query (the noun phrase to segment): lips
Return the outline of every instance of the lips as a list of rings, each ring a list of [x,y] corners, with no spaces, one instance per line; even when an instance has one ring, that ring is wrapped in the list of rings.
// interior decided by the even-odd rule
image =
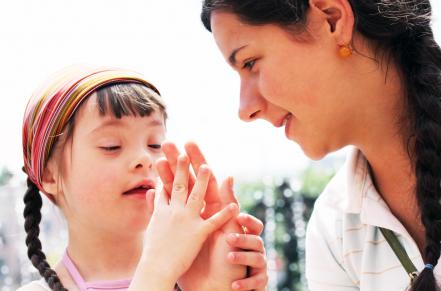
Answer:
[[[293,115],[290,113],[288,114],[284,117],[284,118],[282,122],[282,126],[288,125],[287,124]]]
[[[286,118],[284,119],[284,123],[283,123],[285,126],[285,134],[287,138],[289,138],[289,134],[291,122],[293,116],[292,114],[288,114]]]
[[[155,184],[151,181],[150,180],[146,180],[137,184],[132,188],[124,192],[123,191],[123,195],[141,195],[145,196],[148,190],[153,189],[155,188]]]

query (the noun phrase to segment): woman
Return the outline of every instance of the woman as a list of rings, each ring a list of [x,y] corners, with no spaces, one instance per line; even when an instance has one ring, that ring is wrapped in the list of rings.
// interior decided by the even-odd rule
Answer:
[[[262,1],[204,0],[201,20],[212,34],[225,59],[239,75],[241,82],[239,115],[242,120],[251,121],[261,118],[270,122],[276,127],[284,126],[287,138],[299,144],[307,156],[316,160],[347,145],[353,145],[345,165],[329,184],[318,200],[308,227],[306,253],[306,274],[310,290],[403,290],[411,284],[412,290],[436,290],[441,282],[434,277],[441,275],[441,269],[436,267],[440,254],[441,226],[440,188],[441,166],[441,50],[434,40],[430,23],[431,7],[428,0],[382,0],[370,1],[348,0],[310,0]]]

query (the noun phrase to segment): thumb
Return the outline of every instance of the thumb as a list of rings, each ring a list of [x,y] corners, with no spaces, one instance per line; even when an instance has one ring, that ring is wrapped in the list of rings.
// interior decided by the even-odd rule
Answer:
[[[147,210],[149,214],[152,214],[154,210],[155,191],[155,190],[153,189],[149,189],[146,194],[147,206]]]
[[[221,227],[229,220],[234,216],[236,216],[238,212],[238,205],[234,203],[231,203],[225,207],[221,210],[206,220],[205,221],[204,225],[207,236]]]
[[[234,203],[238,204],[238,202],[233,190],[233,186],[234,182],[233,177],[230,176],[225,179],[222,183],[220,189],[220,198],[223,206],[224,206],[230,203]]]

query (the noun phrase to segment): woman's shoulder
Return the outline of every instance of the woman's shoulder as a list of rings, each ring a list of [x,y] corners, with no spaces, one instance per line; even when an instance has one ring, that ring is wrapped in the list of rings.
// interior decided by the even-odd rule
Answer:
[[[17,291],[46,291],[51,290],[47,284],[44,280],[45,279],[40,279],[42,280],[38,280],[32,281],[26,284],[17,289]]]

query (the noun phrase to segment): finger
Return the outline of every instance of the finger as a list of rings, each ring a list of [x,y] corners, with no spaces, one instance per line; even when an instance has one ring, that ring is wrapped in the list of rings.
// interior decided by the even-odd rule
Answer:
[[[238,251],[240,252],[229,252],[227,256],[228,261],[232,264],[239,265],[248,266],[253,268],[262,269],[266,268],[266,259],[265,255],[260,252],[242,252]]]
[[[175,144],[169,141],[166,141],[162,143],[161,148],[165,156],[169,163],[172,173],[175,174],[177,166],[177,160],[180,153],[179,150]],[[194,175],[190,174],[189,179],[190,177],[189,185],[189,189],[192,189],[193,186],[195,181]]]
[[[233,182],[234,184],[233,177],[227,177],[222,183],[220,189],[220,196],[221,202],[225,205],[229,203],[234,203],[238,204],[238,202],[234,194],[233,187]]]
[[[164,188],[168,195],[170,195],[172,191],[173,186],[174,176],[173,172],[171,170],[169,162],[164,158],[160,158],[155,162],[156,169],[161,180]]]
[[[184,206],[186,202],[188,194],[188,187],[189,165],[189,158],[185,155],[182,154],[178,157],[176,170],[171,197],[171,204],[178,204]]]
[[[199,216],[204,205],[204,198],[206,194],[208,182],[210,178],[210,169],[205,165],[201,166],[197,175],[197,179],[195,184],[189,196],[187,203],[187,207],[194,209]]]
[[[204,156],[199,148],[195,142],[189,142],[184,145],[187,155],[189,156],[193,170],[197,174],[201,165],[207,164],[206,160]],[[216,202],[220,200],[220,197],[217,197],[218,186],[217,181],[214,175],[211,175],[210,181],[209,181],[206,199],[207,202]]]
[[[177,172],[176,171],[178,157],[180,153],[176,145],[173,143],[169,141],[166,141],[161,144],[161,149],[163,152],[166,158],[170,164],[170,167],[173,173]]]
[[[235,290],[266,290],[266,287],[268,283],[268,276],[266,272],[262,272],[254,276],[240,280],[234,281],[232,284],[232,289]]]
[[[246,232],[250,234],[259,235],[261,234],[264,228],[264,226],[262,222],[257,218],[249,214],[241,213],[237,216],[237,221],[239,225],[246,228]]]
[[[224,224],[234,216],[237,215],[238,210],[238,206],[235,204],[233,202],[206,220],[204,225],[206,233],[209,234],[221,227]]]
[[[162,191],[152,190],[154,189],[148,191],[155,191],[154,198],[154,210],[162,205],[168,205],[168,200],[167,196],[163,190]]]
[[[265,249],[264,248],[264,244],[262,238],[256,235],[244,234],[232,233],[227,235],[227,242],[228,242],[230,246],[244,250],[248,251],[252,251],[264,253]]]
[[[147,208],[149,216],[153,213],[154,209],[155,191],[154,189],[149,189],[146,194]]]

